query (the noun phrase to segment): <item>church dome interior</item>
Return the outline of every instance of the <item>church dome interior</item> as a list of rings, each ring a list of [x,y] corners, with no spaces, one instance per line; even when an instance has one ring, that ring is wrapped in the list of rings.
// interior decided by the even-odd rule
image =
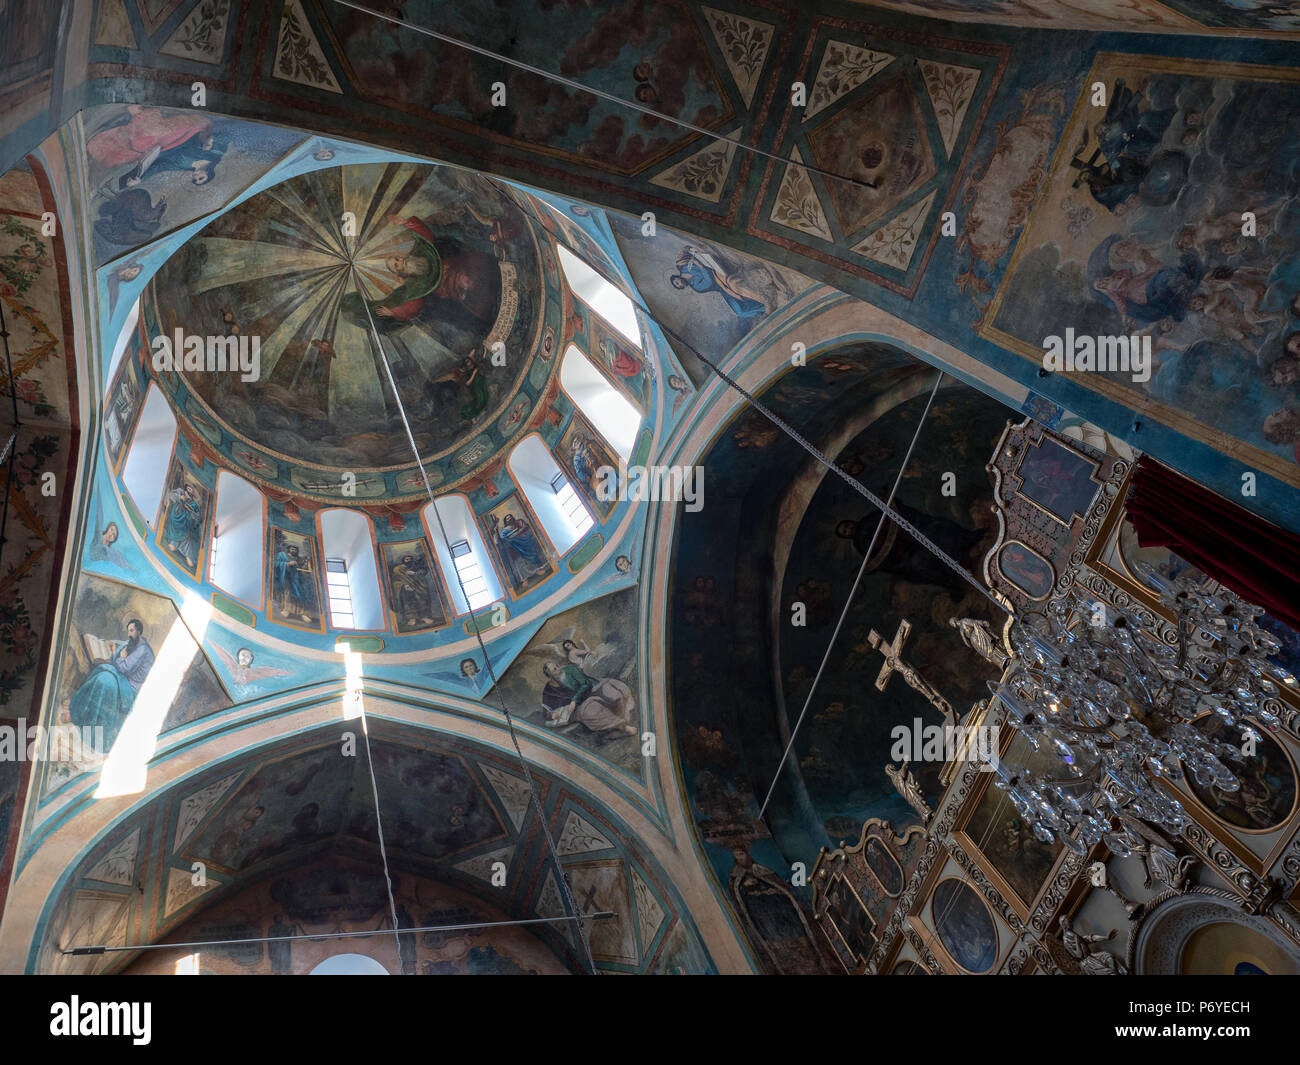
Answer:
[[[337,0],[16,0],[0,7],[0,439],[0,973],[74,976],[81,996],[125,975],[1277,975],[1300,973],[1300,68],[1300,5],[1238,0],[763,0],[360,5]],[[1087,1030],[1132,1022],[1152,984],[1100,996]],[[52,1035],[94,1033],[55,1006]]]

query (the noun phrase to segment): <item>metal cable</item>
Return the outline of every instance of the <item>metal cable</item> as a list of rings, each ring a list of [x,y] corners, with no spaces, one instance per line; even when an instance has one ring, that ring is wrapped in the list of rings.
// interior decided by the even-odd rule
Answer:
[[[350,0],[333,0],[339,5],[443,42],[573,89],[655,118],[662,122],[696,132],[748,152],[774,161],[797,166],[808,172],[866,190],[877,191],[876,186],[868,182],[835,173],[811,163],[799,161],[753,146],[733,137],[721,134],[676,117],[564,76],[500,54],[489,49],[414,23],[370,9]]]
[[[759,811],[758,818],[762,819],[766,810],[805,716],[809,709],[818,684],[828,663],[840,632],[884,526],[886,516],[883,510],[878,519],[871,540],[845,602],[806,697],[804,704],[791,733]],[[945,377],[944,371],[940,371],[889,492],[888,503],[892,503],[911,458],[916,443],[927,419],[937,392]]]
[[[60,954],[67,956],[85,956],[105,953],[237,945],[260,943],[304,941],[317,941],[328,939],[396,935],[399,930],[376,929],[372,930],[313,934],[307,933],[282,936],[254,937],[209,941],[201,941],[113,946],[105,945],[86,946],[67,949],[60,948]],[[577,920],[602,920],[618,916],[614,911],[601,911],[573,917],[563,916],[456,924],[452,925],[414,927],[400,930],[406,934],[464,931],[488,928],[522,926],[567,922]]]
[[[471,608],[470,616],[475,636],[501,712],[504,716],[510,737],[529,787],[532,800],[553,861],[564,901],[574,916],[580,942],[593,975],[598,973],[580,914],[558,854],[558,850],[546,819],[534,778],[520,745],[512,716],[506,704],[479,628],[478,619]],[[350,263],[356,288],[365,308],[373,339],[396,403],[417,467],[420,472],[448,557],[451,551],[450,541],[436,503],[431,484],[417,445],[381,339],[355,264]],[[458,569],[453,565],[461,592],[468,608],[469,597]]]
[[[395,935],[395,948],[398,953],[398,972],[401,973],[403,966],[400,950],[399,920],[396,909],[382,828],[382,819],[372,753],[368,731],[368,722],[363,700],[359,689],[356,694],[361,711],[361,720],[376,816],[377,833],[386,884],[386,888]]]

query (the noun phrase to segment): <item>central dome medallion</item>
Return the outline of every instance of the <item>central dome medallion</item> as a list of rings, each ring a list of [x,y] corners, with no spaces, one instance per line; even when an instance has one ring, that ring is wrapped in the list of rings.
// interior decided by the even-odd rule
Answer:
[[[250,477],[298,492],[335,497],[338,477],[322,471],[374,471],[356,482],[357,498],[420,495],[423,485],[372,333],[374,320],[430,480],[444,489],[474,472],[527,429],[551,375],[562,306],[553,255],[527,195],[457,168],[401,162],[342,166],[303,174],[257,194],[214,220],[170,259],[153,282],[157,321],[166,335],[241,335],[257,345],[260,367],[256,379],[214,369],[162,375],[175,407],[225,459]]]

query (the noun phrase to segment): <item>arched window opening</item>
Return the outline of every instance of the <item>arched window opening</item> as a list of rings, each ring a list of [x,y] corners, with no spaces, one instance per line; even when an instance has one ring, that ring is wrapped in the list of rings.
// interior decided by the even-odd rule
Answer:
[[[376,561],[371,523],[364,515],[347,509],[335,508],[320,512],[320,526],[331,623],[334,628],[368,630],[384,628],[386,623]]]
[[[558,553],[562,555],[568,552],[593,525],[593,519],[572,485],[539,436],[529,435],[516,446],[508,461],[510,471]]]
[[[164,493],[167,471],[177,434],[176,419],[165,396],[155,384],[151,383],[130,444],[122,475],[126,490],[142,517],[152,530],[156,525],[159,507]]]
[[[261,605],[265,534],[264,500],[260,491],[244,478],[222,469],[217,476],[216,510],[209,554],[208,579],[214,586],[231,595],[255,606]]]
[[[464,496],[456,494],[437,498],[437,514],[432,513],[434,504],[426,505],[423,514],[430,541],[443,572],[448,575],[449,590],[456,614],[462,615],[476,611],[502,598],[502,590],[475,522],[472,510]]]
[[[560,372],[560,385],[592,425],[626,463],[631,457],[641,419],[635,407],[619,392],[607,380],[580,349],[571,344],[566,349]]]
[[[118,367],[127,348],[135,336],[138,324],[140,302],[138,298],[128,312],[127,317],[113,349],[104,378],[106,392],[110,389]]]
[[[563,245],[556,244],[556,248],[561,265],[571,290],[595,312],[628,340],[640,348],[642,344],[641,331],[631,299]]]

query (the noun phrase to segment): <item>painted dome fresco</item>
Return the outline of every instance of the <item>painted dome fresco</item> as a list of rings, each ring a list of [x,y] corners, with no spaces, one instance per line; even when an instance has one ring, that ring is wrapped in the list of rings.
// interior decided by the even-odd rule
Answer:
[[[151,293],[160,332],[172,342],[178,333],[239,340],[246,374],[212,366],[161,376],[176,409],[230,466],[256,481],[280,483],[303,495],[339,499],[342,471],[356,471],[356,500],[423,496],[423,486],[392,390],[395,383],[433,487],[444,491],[470,475],[528,429],[550,383],[562,311],[559,277],[549,244],[527,198],[480,175],[436,165],[390,162],[336,167],[299,175],[260,192],[215,219],[172,256],[155,278]],[[393,381],[373,339],[381,334]]]

